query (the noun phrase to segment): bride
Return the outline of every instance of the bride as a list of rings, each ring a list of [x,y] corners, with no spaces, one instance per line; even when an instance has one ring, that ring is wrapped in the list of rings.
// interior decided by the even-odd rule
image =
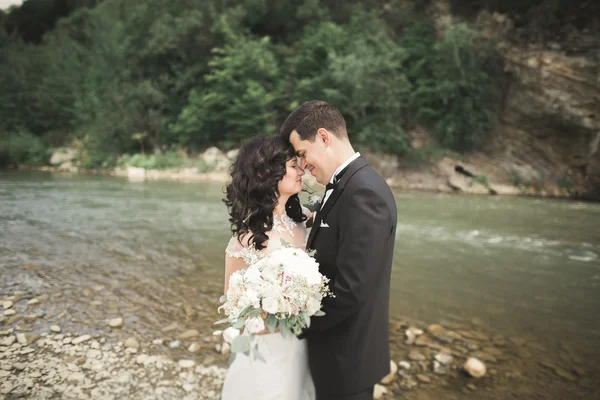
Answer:
[[[303,171],[297,164],[294,150],[288,142],[279,137],[253,139],[243,145],[231,170],[231,183],[227,186],[225,202],[228,208],[233,235],[226,249],[224,290],[227,294],[229,278],[232,273],[248,266],[261,257],[282,247],[282,240],[295,247],[304,249],[307,239],[305,222],[309,217],[309,211],[301,206],[298,194],[301,190]],[[239,353],[230,366],[225,379],[222,394],[222,400],[256,399],[267,400],[312,400],[316,398],[309,368],[305,341],[291,335],[285,339],[280,333],[265,332],[256,336],[260,352],[265,362]]]

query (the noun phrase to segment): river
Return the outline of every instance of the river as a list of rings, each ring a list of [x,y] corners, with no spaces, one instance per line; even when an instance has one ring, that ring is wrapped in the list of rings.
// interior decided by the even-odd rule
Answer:
[[[391,313],[395,320],[416,324],[462,325],[531,345],[524,354],[516,352],[514,356],[530,360],[515,362],[526,390],[511,392],[512,385],[505,385],[506,396],[527,393],[544,398],[582,398],[599,395],[600,323],[600,204],[535,198],[467,196],[395,191],[398,209],[398,228],[392,279]],[[64,297],[59,306],[47,301],[43,312],[48,320],[62,312],[69,316],[64,323],[76,331],[95,333],[107,331],[104,319],[126,314],[127,333],[151,338],[174,321],[209,333],[212,328],[202,321],[217,320],[216,302],[222,289],[224,250],[230,234],[221,183],[131,182],[125,179],[102,176],[13,171],[0,171],[0,298],[18,292],[51,296],[58,291]],[[544,356],[576,379],[564,379],[539,362]],[[553,391],[551,397],[541,396],[548,389]]]

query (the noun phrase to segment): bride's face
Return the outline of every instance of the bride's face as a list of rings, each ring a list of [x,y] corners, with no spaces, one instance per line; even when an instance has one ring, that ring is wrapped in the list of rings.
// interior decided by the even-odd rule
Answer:
[[[297,161],[295,157],[294,158],[286,162],[286,173],[282,179],[278,183],[278,190],[280,195],[285,196],[291,196],[300,192],[302,188],[302,176],[304,175],[304,171],[297,165]]]

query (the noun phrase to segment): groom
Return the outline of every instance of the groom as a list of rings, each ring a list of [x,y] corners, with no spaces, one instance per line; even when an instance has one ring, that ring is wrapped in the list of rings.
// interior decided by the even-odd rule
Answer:
[[[311,319],[311,327],[301,335],[307,339],[310,367],[317,393],[317,400],[372,400],[374,385],[390,372],[390,358],[388,325],[390,281],[397,217],[395,200],[387,183],[352,146],[348,137],[345,120],[338,109],[323,101],[307,101],[290,114],[281,128],[280,135],[291,142],[304,169],[308,169],[318,182],[327,187],[307,242],[307,249],[316,249],[316,259],[320,265],[320,271],[330,279],[330,287],[336,298],[324,298],[322,311],[327,315]]]

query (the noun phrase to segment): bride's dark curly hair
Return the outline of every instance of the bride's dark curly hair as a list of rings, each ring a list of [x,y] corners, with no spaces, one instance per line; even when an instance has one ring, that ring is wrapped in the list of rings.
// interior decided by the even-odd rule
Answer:
[[[278,189],[278,182],[286,175],[286,163],[295,157],[295,152],[290,143],[278,136],[265,138],[260,137],[249,140],[240,149],[236,160],[231,167],[230,172],[232,179],[231,183],[226,186],[226,196],[224,200],[229,212],[232,233],[241,241],[243,235],[250,233],[246,245],[261,250],[266,247],[265,243],[268,239],[267,233],[273,228],[273,212],[280,196]],[[285,207],[286,214],[296,222],[302,222],[307,219],[303,213],[298,194],[289,197]]]

